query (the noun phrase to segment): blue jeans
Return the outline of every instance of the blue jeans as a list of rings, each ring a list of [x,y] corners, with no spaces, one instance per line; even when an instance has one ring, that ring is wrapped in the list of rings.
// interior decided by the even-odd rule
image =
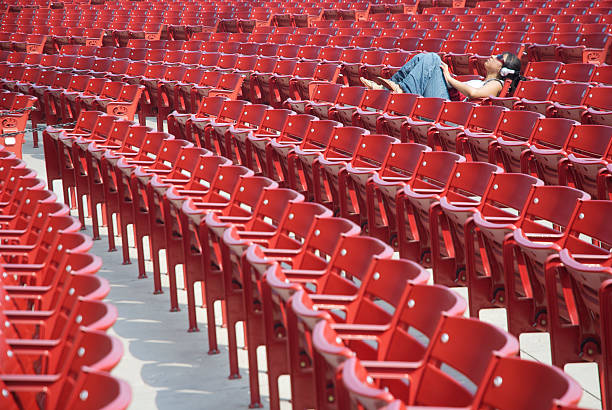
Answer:
[[[441,61],[440,57],[435,53],[420,53],[407,62],[400,70],[391,77],[391,81],[395,82],[401,87],[404,92],[416,94],[426,97],[437,97],[446,99],[450,99],[446,81],[440,67]]]

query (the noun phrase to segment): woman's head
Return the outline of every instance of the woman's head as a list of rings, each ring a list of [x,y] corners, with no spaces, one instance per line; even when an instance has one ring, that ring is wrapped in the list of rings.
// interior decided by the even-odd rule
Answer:
[[[485,63],[485,68],[487,72],[487,75],[494,74],[501,79],[512,78],[520,74],[521,66],[521,61],[517,56],[508,52],[507,52],[490,57]]]
[[[510,79],[512,81],[508,91],[508,95],[512,95],[521,78],[520,72],[521,70],[521,61],[517,56],[511,53],[507,52],[495,56],[491,56],[485,63],[485,68],[487,72],[487,76],[492,74],[495,75],[502,80]]]

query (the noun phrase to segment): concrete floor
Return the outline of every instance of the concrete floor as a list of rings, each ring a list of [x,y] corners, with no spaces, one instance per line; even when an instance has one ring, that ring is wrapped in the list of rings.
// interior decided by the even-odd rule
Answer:
[[[100,241],[96,241],[91,252],[103,258],[103,266],[98,274],[110,281],[112,290],[107,300],[118,308],[119,318],[109,332],[123,341],[125,352],[122,360],[112,374],[131,383],[133,396],[131,409],[224,409],[247,408],[249,399],[246,350],[240,348],[239,357],[242,379],[228,380],[227,332],[217,322],[216,326],[221,352],[217,355],[208,355],[207,328],[205,311],[201,307],[197,309],[199,333],[187,333],[186,297],[184,290],[179,289],[180,312],[169,312],[169,298],[167,292],[161,295],[153,295],[152,278],[138,279],[135,250],[132,241],[130,251],[133,264],[123,266],[119,237],[117,239],[118,252],[108,252],[106,229],[102,228]],[[584,363],[567,365],[565,370],[582,385],[584,392],[580,405],[589,408],[601,408],[597,365]],[[527,334],[520,337],[521,357],[550,363],[550,348],[548,334]],[[36,170],[41,178],[46,181],[43,150],[32,148],[31,135],[27,135],[23,158],[32,169]],[[491,309],[481,312],[481,318],[505,328],[505,309]],[[281,385],[282,408],[290,409],[288,381],[282,380]],[[263,389],[267,386],[265,369],[260,369],[260,383]],[[53,189],[62,201],[61,186],[57,182]],[[91,236],[91,220],[86,218],[87,231]],[[458,287],[456,291],[466,297],[467,289]],[[167,275],[162,275],[163,286],[167,289]],[[152,273],[152,264],[147,262],[147,272]],[[264,407],[268,407],[267,397],[263,397]],[[154,122],[150,121],[150,127],[155,128]],[[178,283],[183,283],[179,274]]]

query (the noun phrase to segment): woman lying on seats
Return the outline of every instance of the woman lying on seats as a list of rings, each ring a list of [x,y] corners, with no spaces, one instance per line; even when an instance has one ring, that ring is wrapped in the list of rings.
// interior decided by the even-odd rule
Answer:
[[[513,81],[509,89],[510,96],[520,79],[521,60],[515,55],[507,52],[496,56],[492,56],[485,62],[486,76],[484,80],[472,80],[465,82],[455,79],[449,71],[448,65],[441,60],[437,53],[420,53],[407,62],[402,68],[389,79],[379,78],[375,81],[361,78],[362,83],[368,87],[374,89],[386,88],[398,93],[411,93],[420,95],[424,97],[435,97],[450,99],[449,89],[453,89],[470,99],[481,98],[499,95],[507,78]]]

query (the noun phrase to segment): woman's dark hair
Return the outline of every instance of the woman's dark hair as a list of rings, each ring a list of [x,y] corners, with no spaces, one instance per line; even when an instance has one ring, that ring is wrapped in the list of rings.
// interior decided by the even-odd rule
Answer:
[[[520,74],[521,70],[521,60],[515,54],[508,52],[503,53],[504,62],[502,66],[502,70],[500,72],[500,77],[504,80],[509,79],[512,81],[510,86],[508,90],[508,95],[513,95],[516,88],[519,82],[520,81],[526,79]],[[504,68],[511,72],[505,72]]]

